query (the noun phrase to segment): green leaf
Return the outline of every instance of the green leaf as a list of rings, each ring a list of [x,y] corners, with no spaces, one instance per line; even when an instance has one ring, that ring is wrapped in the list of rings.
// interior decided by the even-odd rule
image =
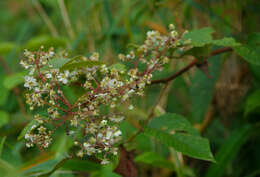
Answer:
[[[199,136],[199,132],[194,128],[186,118],[181,115],[176,114],[172,113],[167,113],[159,117],[152,119],[148,125],[148,127],[154,129],[163,131],[167,133],[176,132],[185,132]]]
[[[243,46],[234,47],[234,51],[244,59],[248,62],[256,65],[260,65],[260,49],[255,46],[245,45],[241,45]]]
[[[210,146],[208,140],[199,136],[195,135],[192,135],[184,133],[180,133],[170,134],[163,131],[158,130],[150,128],[145,128],[145,134],[153,137],[165,145],[173,147],[176,150],[188,156],[199,159],[215,162],[214,158],[210,150]]]
[[[169,161],[163,158],[163,157],[156,153],[152,152],[146,152],[140,155],[135,158],[135,162],[139,162],[151,165],[157,167],[163,168],[167,168],[173,170],[175,169],[173,164]]]
[[[244,116],[245,114],[245,116],[254,111],[258,108],[260,108],[260,90],[258,90],[254,92],[250,95],[248,97],[246,101],[245,108]]]
[[[56,163],[50,171],[42,174],[37,177],[48,177],[61,167],[64,163],[65,165],[65,162],[70,158],[64,158],[62,159]]]
[[[113,169],[111,165],[106,165],[102,167],[98,172],[92,173],[93,174],[89,177],[119,177],[121,176],[113,172]]]
[[[213,40],[212,43],[216,45],[220,46],[229,47],[227,46],[232,47],[239,46],[240,44],[241,43],[237,43],[234,39],[235,38],[228,37],[226,37],[221,39],[215,40]]]
[[[3,150],[3,148],[6,138],[6,136],[5,136],[1,138],[0,139],[0,158]]]
[[[189,32],[184,35],[184,40],[189,40],[189,39],[191,40],[191,44],[195,47],[201,47],[205,45],[213,43],[212,42],[212,38],[211,33],[215,32],[214,31],[212,28],[206,27],[205,28],[197,29],[199,30],[194,30]]]
[[[24,77],[26,74],[26,72],[18,72],[20,73],[15,73],[11,75],[5,77],[4,82],[3,80],[3,84],[6,88],[10,90],[11,89],[12,89],[20,84],[24,83]]]
[[[54,68],[59,68],[66,64],[69,60],[70,59],[64,58],[55,58],[51,60],[48,62],[52,65],[53,65]]]
[[[47,49],[51,47],[65,47],[67,42],[65,38],[58,38],[45,35],[41,36],[39,36],[35,37],[28,41],[26,45],[25,46],[26,49],[31,50],[37,50],[42,46],[43,46]]]
[[[111,69],[115,69],[120,72],[125,72],[126,70],[126,66],[124,64],[120,63],[117,63],[112,65],[108,68]]]
[[[192,122],[201,122],[204,117],[204,116],[208,109],[210,103],[212,99],[215,87],[215,84],[219,76],[220,71],[221,67],[221,61],[222,63],[220,56],[215,56],[209,59],[208,61],[209,65],[208,63],[209,74],[211,78],[207,77],[200,69],[196,70],[194,74],[191,78],[191,82],[192,82],[191,86],[189,87],[190,93],[189,95],[191,99],[191,114],[192,114],[191,118]]]
[[[0,110],[0,128],[9,122],[9,114],[7,112]]]
[[[29,163],[24,167],[21,168],[26,170],[23,171],[23,174],[28,176],[37,174],[37,176],[46,177],[53,173],[54,172],[64,164],[67,159],[68,158],[62,157],[53,157],[49,159],[38,164],[37,162],[32,161]],[[28,166],[29,168],[26,167]]]
[[[19,136],[18,135],[18,140],[20,140],[24,137],[27,132],[31,131],[36,128],[40,125],[40,122],[39,121],[34,119],[35,120],[31,120],[25,127],[21,132]]]
[[[71,160],[67,160],[63,165],[62,168],[66,170],[78,171],[83,172],[91,172],[100,170],[103,167],[99,164],[95,163],[88,160],[83,160],[73,159],[69,159]]]
[[[69,62],[68,60],[64,65],[70,64],[71,63],[77,60],[82,58],[84,56],[81,55],[79,55],[74,57],[70,59],[69,58]]]
[[[63,65],[63,66],[59,69],[63,71],[66,70],[70,70],[78,68],[87,67],[91,67],[101,65],[104,63],[100,61],[95,61],[87,60],[89,61],[84,61],[76,62],[68,64]]]
[[[217,163],[211,165],[206,174],[205,177],[219,177],[223,176],[224,173],[229,164],[234,158],[248,138],[250,133],[251,127],[250,125],[246,125],[240,128],[239,128],[230,134],[229,138],[225,142],[217,153],[216,155],[216,159]]]
[[[0,53],[1,55],[10,53],[11,51],[15,46],[15,44],[11,42],[1,42],[0,45]]]

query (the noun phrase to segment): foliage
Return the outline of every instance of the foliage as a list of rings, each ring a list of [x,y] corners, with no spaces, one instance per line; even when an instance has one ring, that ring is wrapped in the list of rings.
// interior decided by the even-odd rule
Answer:
[[[113,177],[122,176],[175,176],[179,177],[190,176],[220,177],[229,176],[259,176],[260,141],[259,143],[260,71],[259,24],[255,23],[259,18],[260,3],[256,1],[237,1],[155,0],[149,1],[127,0],[123,1],[107,0],[88,1],[42,0],[33,1],[27,0],[16,1],[12,0],[4,0],[0,4],[0,66],[0,174],[7,177],[34,176],[68,177],[93,176]]]

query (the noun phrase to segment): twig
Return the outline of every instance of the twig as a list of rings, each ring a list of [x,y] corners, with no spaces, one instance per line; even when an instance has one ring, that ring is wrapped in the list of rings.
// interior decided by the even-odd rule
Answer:
[[[69,34],[71,39],[74,39],[75,35],[73,31],[69,17],[67,11],[65,4],[64,5],[64,0],[58,0],[59,5],[61,10],[61,13],[64,23]]]
[[[165,78],[159,79],[157,80],[153,80],[151,83],[151,84],[166,83],[172,80],[173,80],[187,71],[193,67],[196,66],[196,65],[198,61],[199,60],[195,59],[193,61],[179,71]],[[213,56],[223,53],[228,52],[234,50],[230,47],[225,47],[227,48],[223,48],[216,50],[212,51],[209,57],[208,58],[212,56]]]
[[[35,8],[43,19],[50,31],[54,37],[58,37],[58,33],[55,27],[44,10],[40,3],[36,0],[37,1],[33,1],[33,4]]]

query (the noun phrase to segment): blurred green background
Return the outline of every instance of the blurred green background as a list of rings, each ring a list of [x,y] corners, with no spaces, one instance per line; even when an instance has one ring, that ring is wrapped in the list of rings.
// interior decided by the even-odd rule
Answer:
[[[214,37],[218,38],[226,36],[233,37],[240,42],[244,43],[255,37],[260,28],[260,2],[256,0],[115,0],[38,0],[0,0],[0,7],[0,157],[0,172],[9,176],[22,175],[29,176],[35,172],[51,170],[58,160],[52,158],[53,154],[62,153],[67,150],[67,136],[59,136],[52,147],[47,151],[42,151],[36,148],[29,149],[25,148],[24,141],[17,141],[17,137],[27,122],[32,119],[32,115],[25,103],[23,83],[24,72],[18,63],[23,56],[23,49],[36,50],[42,45],[49,47],[53,46],[59,51],[66,50],[71,56],[80,55],[88,55],[95,51],[100,53],[102,60],[110,64],[115,63],[117,54],[129,51],[129,44],[140,44],[145,39],[145,35],[148,30],[157,30],[165,34],[168,24],[173,23],[179,32],[210,26],[215,30]],[[159,154],[177,167],[177,171],[165,168],[159,168],[158,164],[137,163],[141,176],[165,177],[170,176],[241,177],[239,176],[253,177],[260,176],[260,126],[259,122],[260,104],[260,67],[246,63],[233,53],[213,57],[209,62],[210,78],[198,69],[194,68],[177,79],[173,82],[157,110],[185,115],[201,132],[203,136],[210,140],[212,150],[218,163],[205,162],[181,156],[178,163],[167,154],[164,150],[143,136],[138,137],[133,149],[136,149],[135,153],[153,151]],[[128,121],[123,126],[129,131],[133,131],[137,125],[137,120],[142,120],[146,115],[161,87],[160,85],[153,85],[147,89],[147,95],[141,100],[137,98],[134,101],[137,108],[134,112],[127,113]],[[87,176],[100,170],[100,166],[88,161],[78,160],[67,163],[56,173],[51,176]],[[176,60],[160,74],[156,74],[154,78],[160,78],[180,69],[192,59],[187,57],[182,60]],[[17,171],[13,174],[9,171]]]

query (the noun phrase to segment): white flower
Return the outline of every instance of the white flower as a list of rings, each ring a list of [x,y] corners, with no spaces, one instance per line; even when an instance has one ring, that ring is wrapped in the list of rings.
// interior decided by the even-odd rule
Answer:
[[[33,87],[38,85],[35,78],[34,77],[26,76],[25,77],[25,82],[24,87],[28,87],[30,89]]]
[[[102,165],[105,165],[110,163],[107,159],[103,159],[101,162]]]
[[[31,66],[29,65],[23,60],[21,60],[20,63],[25,69],[27,69]]]
[[[100,127],[104,127],[103,126],[107,125],[107,120],[102,120],[100,123]]]
[[[86,142],[83,144],[83,145],[86,150],[92,145]]]
[[[123,116],[119,117],[111,117],[110,120],[117,123],[121,122],[124,118]]]
[[[110,139],[112,135],[112,131],[107,131],[106,135],[106,139],[109,140]]]
[[[60,74],[59,76],[58,74],[58,80],[64,84],[67,84],[68,83],[69,71],[66,70],[65,72]]]
[[[52,79],[52,74],[51,73],[47,73],[46,76],[46,78],[50,79],[51,77]]]
[[[134,106],[133,108],[133,105],[131,105],[127,108],[130,110],[133,110]]]
[[[116,137],[123,135],[121,134],[123,133],[119,130],[115,132],[114,135]]]

